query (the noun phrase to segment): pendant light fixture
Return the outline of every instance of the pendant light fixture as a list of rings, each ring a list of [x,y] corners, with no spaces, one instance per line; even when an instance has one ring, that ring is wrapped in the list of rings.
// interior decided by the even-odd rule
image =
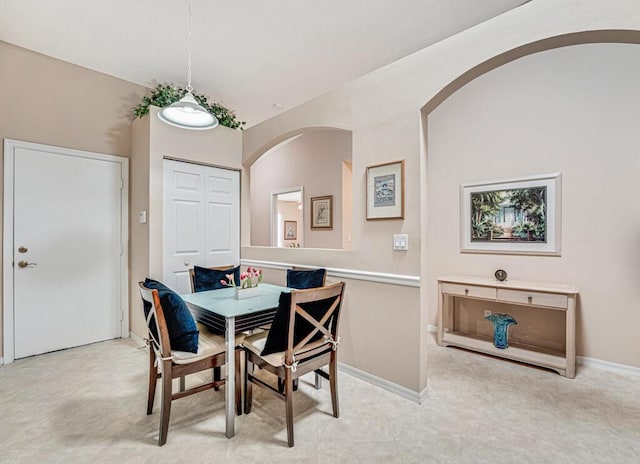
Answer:
[[[195,130],[205,130],[215,128],[219,123],[216,117],[197,103],[192,93],[193,89],[191,84],[192,64],[192,19],[191,0],[188,0],[188,82],[186,88],[187,93],[178,101],[163,109],[158,113],[158,117],[164,122],[170,125],[181,128]]]

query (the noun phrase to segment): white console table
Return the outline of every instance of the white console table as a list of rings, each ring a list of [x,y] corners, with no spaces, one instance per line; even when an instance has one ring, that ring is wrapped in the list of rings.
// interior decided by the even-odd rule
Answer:
[[[578,290],[574,285],[520,281],[512,280],[501,282],[493,278],[458,275],[438,278],[439,290],[438,323],[437,341],[440,346],[455,346],[552,369],[569,378],[575,378],[575,315]],[[499,349],[494,346],[492,337],[455,331],[454,314],[453,310],[456,298],[474,299],[530,307],[535,310],[548,311],[561,311],[565,312],[566,328],[566,346],[564,352],[552,350],[547,348],[509,342],[509,348]]]

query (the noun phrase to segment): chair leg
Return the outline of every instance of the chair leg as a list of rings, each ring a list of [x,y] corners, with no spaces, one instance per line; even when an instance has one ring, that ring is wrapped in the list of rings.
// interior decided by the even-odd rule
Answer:
[[[322,387],[322,377],[316,372],[314,372],[315,378],[315,382],[314,386],[316,390],[320,390]]]
[[[244,374],[244,384],[245,388],[244,397],[244,413],[248,415],[251,411],[252,405],[252,383],[249,379],[249,374],[253,374],[253,363],[249,361],[248,356],[246,356],[246,360]]]
[[[329,370],[330,382],[330,387],[332,403],[333,411],[333,416],[339,418],[338,388],[337,383],[337,355],[336,351],[332,351],[330,358]]]
[[[235,398],[237,413],[237,415],[242,415],[242,393],[241,370],[241,356],[242,350],[236,349],[235,352]]]
[[[285,402],[287,433],[287,440],[289,448],[294,446],[293,410],[293,385],[292,374],[290,369],[285,369],[284,391],[285,397]]]
[[[158,445],[162,446],[166,443],[169,423],[171,409],[172,395],[172,360],[163,361],[162,374],[162,398],[161,413],[159,435]]]
[[[214,367],[213,379],[214,381],[218,381],[221,380],[221,367],[217,366],[219,367]],[[216,391],[219,391],[219,387],[214,387],[215,392]]]
[[[179,380],[179,384],[180,392],[184,392],[186,387],[186,385],[185,376],[181,376]]]
[[[147,409],[147,415],[152,414],[157,382],[157,377],[156,356],[153,347],[149,346],[150,359],[149,370],[148,400]]]
[[[280,378],[278,378],[278,391],[281,393],[285,392],[284,391],[284,381]],[[297,391],[298,389],[299,383],[299,379],[294,379],[293,384],[293,391]]]

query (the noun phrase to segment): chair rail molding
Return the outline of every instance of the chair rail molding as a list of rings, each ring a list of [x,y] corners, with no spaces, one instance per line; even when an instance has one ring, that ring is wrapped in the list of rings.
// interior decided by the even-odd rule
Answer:
[[[421,276],[384,273],[351,269],[332,268],[326,267],[328,277],[343,278],[373,282],[385,283],[402,286],[415,287],[420,287],[421,281]],[[303,266],[311,268],[315,267],[318,268],[322,267],[298,263],[287,263],[247,259],[240,259],[241,265],[254,266],[269,269],[285,270],[290,269],[295,266]]]

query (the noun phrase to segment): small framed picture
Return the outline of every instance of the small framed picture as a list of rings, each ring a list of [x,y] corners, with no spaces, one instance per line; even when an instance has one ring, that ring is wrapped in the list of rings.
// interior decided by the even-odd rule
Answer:
[[[291,221],[285,220],[284,223],[284,240],[297,240],[297,221]]]
[[[377,165],[367,167],[367,199],[366,220],[389,219],[404,219],[404,160],[398,160],[393,162]]]
[[[311,230],[329,230],[333,228],[333,195],[317,197],[311,197]]]

